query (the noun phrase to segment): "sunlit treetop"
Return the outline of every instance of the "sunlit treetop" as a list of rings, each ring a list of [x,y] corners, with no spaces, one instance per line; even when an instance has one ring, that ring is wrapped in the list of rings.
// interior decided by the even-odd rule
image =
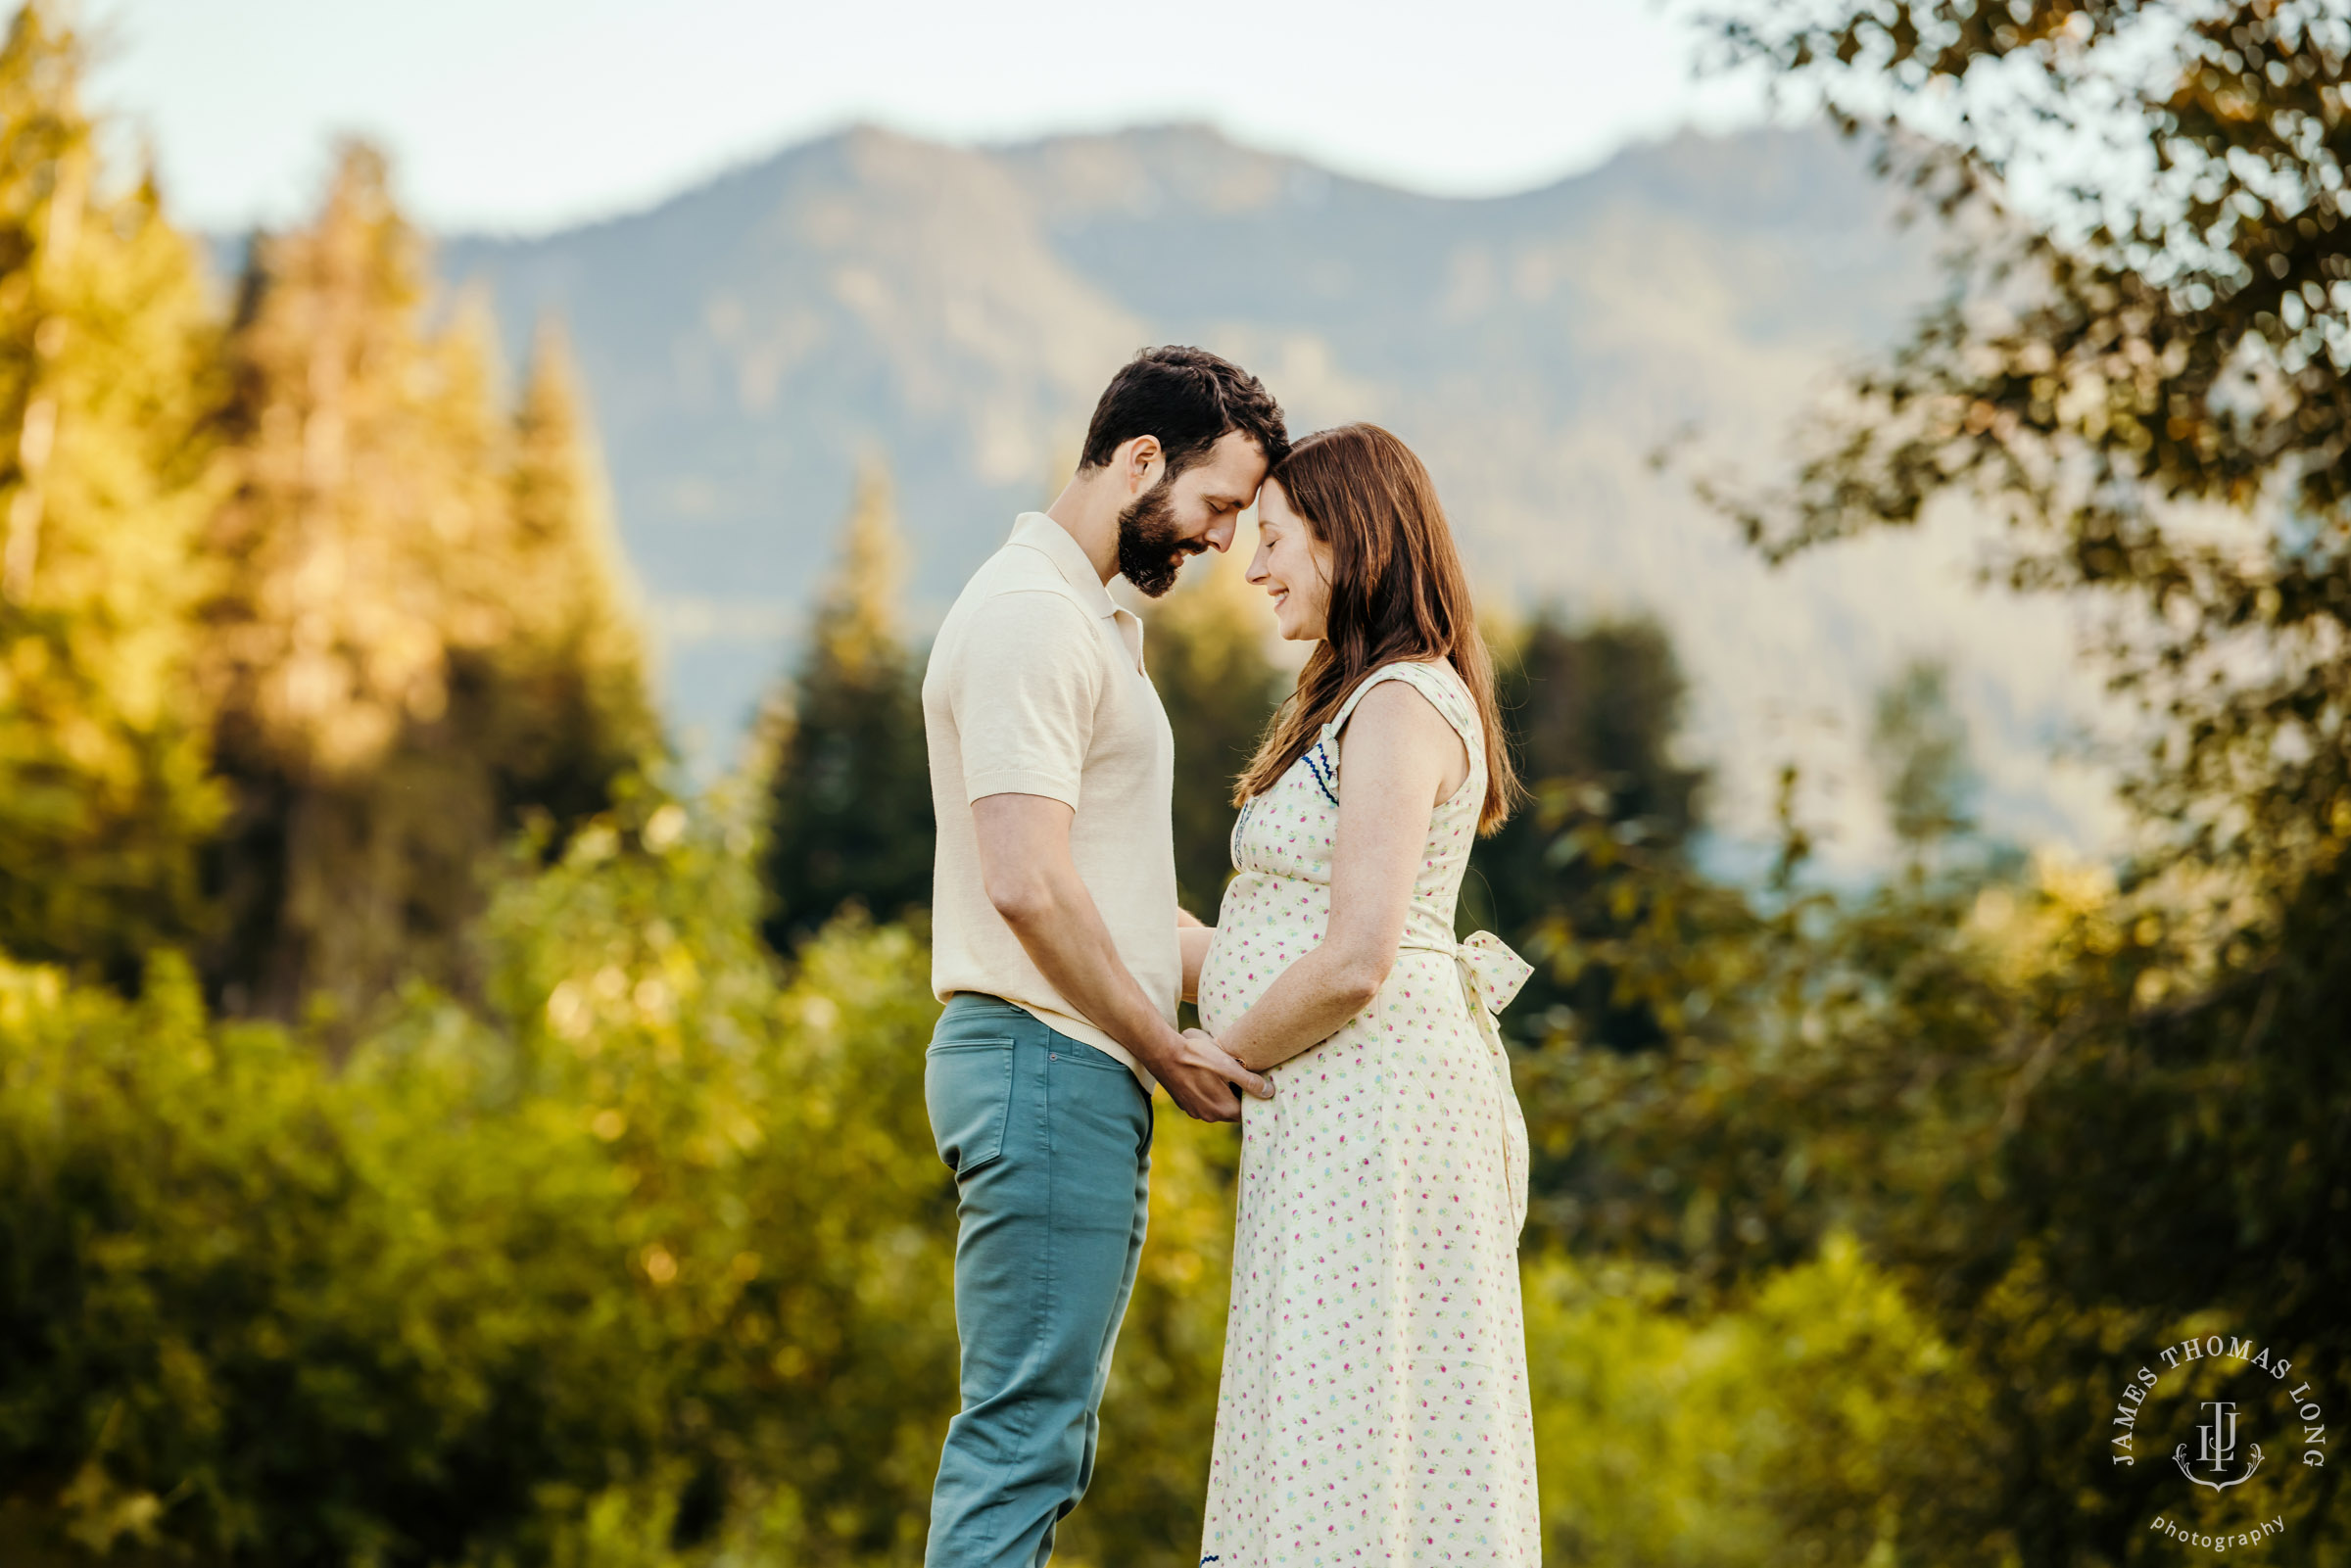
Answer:
[[[1773,557],[1877,525],[1913,523],[1936,497],[1963,494],[2014,522],[2011,574],[2020,587],[2110,589],[2144,611],[2118,646],[2117,672],[2171,720],[2156,765],[2136,784],[2143,802],[2172,817],[2197,817],[2202,840],[2285,850],[2344,788],[2341,683],[2328,675],[2351,626],[2351,476],[2342,460],[2351,427],[2351,228],[2345,224],[2351,23],[2335,5],[2269,0],[2158,5],[2128,0],[1824,4],[1764,0],[1714,19],[1733,57],[1767,63],[1824,100],[1846,129],[1875,138],[1883,167],[1954,223],[1954,291],[1887,361],[1853,379],[1850,401],[1823,417],[1792,485],[1780,495],[1732,500],[1751,539]]]

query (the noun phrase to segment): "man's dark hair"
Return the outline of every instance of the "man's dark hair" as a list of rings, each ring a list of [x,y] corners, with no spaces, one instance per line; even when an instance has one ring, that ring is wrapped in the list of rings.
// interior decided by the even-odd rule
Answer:
[[[1080,467],[1090,470],[1106,465],[1123,443],[1144,435],[1156,436],[1164,451],[1170,481],[1203,458],[1226,432],[1240,430],[1256,441],[1270,467],[1278,464],[1290,447],[1280,407],[1259,380],[1232,362],[1205,350],[1181,345],[1143,349],[1114,376],[1094,410]]]

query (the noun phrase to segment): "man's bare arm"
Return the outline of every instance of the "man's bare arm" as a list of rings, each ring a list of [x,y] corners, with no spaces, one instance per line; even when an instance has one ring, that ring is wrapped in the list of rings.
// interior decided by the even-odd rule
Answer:
[[[1178,1034],[1164,1019],[1124,964],[1070,853],[1069,837],[1074,812],[1066,803],[1039,795],[1010,793],[985,796],[972,805],[984,881],[991,903],[1047,981],[1081,1015],[1121,1043],[1195,1118],[1214,1121],[1238,1120],[1239,1103],[1233,1086],[1270,1098],[1271,1086],[1204,1036]]]
[[[1182,999],[1196,1004],[1199,977],[1210,946],[1216,934],[1215,927],[1202,925],[1179,911],[1177,934],[1182,964]]]

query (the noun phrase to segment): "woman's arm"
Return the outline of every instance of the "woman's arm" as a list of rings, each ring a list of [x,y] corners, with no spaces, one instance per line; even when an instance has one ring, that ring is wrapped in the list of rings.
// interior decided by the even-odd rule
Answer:
[[[1431,808],[1459,785],[1468,766],[1462,740],[1444,717],[1408,682],[1388,680],[1361,699],[1348,726],[1339,778],[1339,819],[1333,849],[1329,918],[1322,943],[1291,965],[1218,1042],[1237,1060],[1260,1073],[1328,1037],[1374,1000],[1396,958],[1428,832]]]

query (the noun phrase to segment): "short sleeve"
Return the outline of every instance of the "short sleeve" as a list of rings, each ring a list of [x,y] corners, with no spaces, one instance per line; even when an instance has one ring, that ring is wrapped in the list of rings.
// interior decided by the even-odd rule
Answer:
[[[1079,606],[1049,591],[1019,591],[996,594],[979,605],[964,628],[950,675],[948,694],[959,739],[967,803],[1003,792],[1037,794],[1078,807],[1084,760],[1089,748],[1102,678],[1099,633]]]

